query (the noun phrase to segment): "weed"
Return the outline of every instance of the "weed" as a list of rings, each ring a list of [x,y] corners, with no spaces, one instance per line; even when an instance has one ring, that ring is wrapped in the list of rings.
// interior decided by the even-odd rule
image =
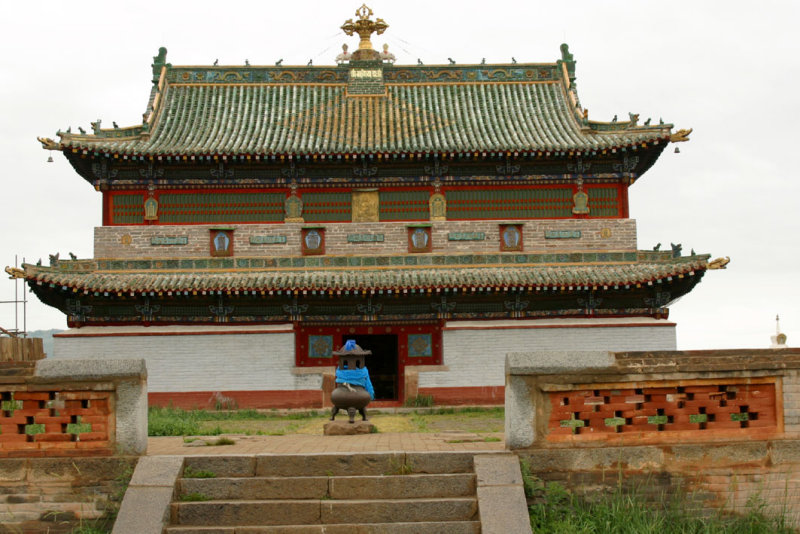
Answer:
[[[413,473],[413,465],[409,462],[404,459],[399,461],[394,459],[390,459],[390,471],[385,474],[388,475],[408,475]]]
[[[221,437],[214,441],[207,443],[211,446],[216,446],[233,445],[236,443],[235,440],[229,438],[223,437]]]
[[[416,395],[415,397],[409,398],[404,401],[404,406],[409,407],[430,407],[434,405],[434,399],[433,395]]]
[[[183,478],[201,478],[205,479],[210,478],[216,478],[217,475],[214,472],[206,470],[195,470],[190,467],[192,466],[187,466],[183,472]]]
[[[202,493],[197,492],[193,492],[180,496],[180,500],[184,502],[194,502],[207,501],[211,498]]]

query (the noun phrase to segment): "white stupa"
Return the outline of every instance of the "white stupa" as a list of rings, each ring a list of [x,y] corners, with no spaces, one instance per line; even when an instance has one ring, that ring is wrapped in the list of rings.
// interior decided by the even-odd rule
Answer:
[[[776,334],[771,337],[771,348],[786,348],[787,336],[780,331],[779,315],[776,315]]]

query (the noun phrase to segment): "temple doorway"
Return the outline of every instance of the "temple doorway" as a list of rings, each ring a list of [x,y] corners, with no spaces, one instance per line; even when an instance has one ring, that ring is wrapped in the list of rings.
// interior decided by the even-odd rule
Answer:
[[[394,334],[379,335],[363,334],[351,334],[346,336],[347,339],[354,339],[359,346],[363,349],[372,351],[372,355],[367,357],[367,365],[372,383],[375,390],[375,400],[399,400],[399,387],[398,336]]]

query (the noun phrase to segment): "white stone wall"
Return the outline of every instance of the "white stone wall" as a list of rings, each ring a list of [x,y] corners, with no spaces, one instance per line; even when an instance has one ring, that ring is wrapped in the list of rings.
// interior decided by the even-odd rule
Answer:
[[[295,365],[294,351],[295,341],[293,333],[251,333],[196,335],[154,335],[142,326],[140,335],[106,336],[89,337],[85,335],[75,335],[55,338],[53,358],[92,359],[142,358],[146,360],[148,376],[148,391],[154,392],[229,391],[298,390],[321,389],[321,374],[294,375],[292,371]]]
[[[535,326],[532,321],[521,328],[507,327],[503,321],[498,329],[487,329],[491,323],[473,323],[461,325],[450,323],[443,333],[443,363],[449,371],[421,372],[419,376],[419,387],[501,386],[505,384],[505,357],[508,352],[557,350],[628,351],[655,350],[676,350],[676,335],[674,323],[646,319],[641,322],[649,326],[635,326],[635,320],[607,321],[600,320],[594,323],[588,320],[541,322]]]

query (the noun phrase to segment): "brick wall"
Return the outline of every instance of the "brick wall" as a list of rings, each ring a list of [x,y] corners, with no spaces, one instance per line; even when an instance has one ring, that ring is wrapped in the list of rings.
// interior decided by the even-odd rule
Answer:
[[[447,366],[448,371],[422,372],[419,376],[419,388],[473,386],[502,386],[505,382],[505,354],[526,347],[535,347],[540,350],[674,350],[676,346],[675,323],[648,319],[620,320],[607,320],[540,321],[462,322],[448,322],[443,333],[443,365]]]
[[[519,451],[518,455],[529,462],[533,474],[546,482],[557,482],[580,494],[614,491],[621,482],[625,488],[656,498],[680,492],[685,495],[689,506],[703,512],[715,515],[719,509],[745,514],[755,510],[752,499],[764,506],[763,512],[771,516],[785,515],[788,522],[800,523],[800,479],[797,475],[800,470],[800,441],[788,439],[766,441],[705,444],[675,444],[664,446],[534,449]]]
[[[108,457],[104,458],[32,458],[0,459],[0,524],[11,532],[69,532],[89,520],[98,518],[116,508],[137,461],[137,457]]]
[[[214,225],[154,225],[150,226],[108,226],[95,228],[94,258],[170,258],[210,256],[209,231]],[[636,251],[636,221],[631,219],[570,219],[566,220],[540,220],[523,222],[524,252],[611,251]],[[325,227],[326,253],[332,255],[408,254],[407,225],[403,222],[381,222],[377,223],[330,223],[320,225]],[[302,224],[289,223],[272,225],[258,224],[235,225],[233,255],[245,257],[272,257],[297,255],[301,254],[300,237]],[[433,253],[490,253],[499,251],[499,225],[505,221],[444,221],[432,223]],[[153,237],[187,237],[187,245],[151,245]],[[285,236],[287,242],[274,244],[250,244],[250,237]],[[360,235],[383,234],[383,242],[348,242],[348,235]],[[464,240],[448,240],[448,234],[483,233],[486,237],[481,241]],[[580,238],[546,239],[545,231],[580,232]]]
[[[162,392],[284,390],[321,390],[321,375],[296,375],[292,373],[294,362],[294,333],[256,333],[222,334],[195,328],[177,332],[169,327],[126,327],[123,332],[112,329],[78,329],[54,339],[54,359],[120,359],[136,357],[145,359],[148,371],[148,392]],[[105,330],[104,334],[96,335],[97,330]]]

